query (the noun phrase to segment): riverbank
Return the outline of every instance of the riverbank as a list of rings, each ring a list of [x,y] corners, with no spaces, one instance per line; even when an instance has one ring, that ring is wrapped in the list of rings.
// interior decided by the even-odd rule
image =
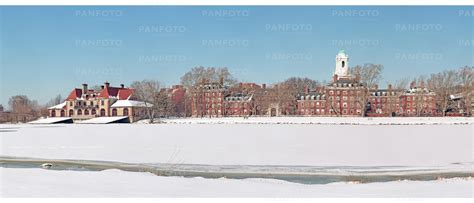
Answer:
[[[474,191],[473,186],[474,182],[471,178],[461,179],[447,179],[431,181],[399,181],[380,183],[357,184],[353,183],[338,183],[319,185],[307,185],[270,179],[247,179],[239,180],[222,178],[217,179],[171,177],[164,177],[156,176],[150,173],[128,172],[117,170],[95,171],[58,171],[39,169],[22,169],[0,168],[1,181],[0,192],[0,197],[134,197],[265,197],[352,197],[429,197],[473,197]]]

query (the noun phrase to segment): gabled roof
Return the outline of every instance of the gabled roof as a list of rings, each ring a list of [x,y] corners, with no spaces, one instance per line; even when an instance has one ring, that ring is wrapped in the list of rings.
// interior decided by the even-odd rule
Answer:
[[[67,96],[66,100],[74,100],[81,97],[82,95],[82,89],[76,88],[73,90],[72,90],[68,97]]]
[[[99,96],[101,98],[116,98],[122,100],[128,99],[133,93],[133,89],[128,88],[110,87],[106,87],[100,91]]]

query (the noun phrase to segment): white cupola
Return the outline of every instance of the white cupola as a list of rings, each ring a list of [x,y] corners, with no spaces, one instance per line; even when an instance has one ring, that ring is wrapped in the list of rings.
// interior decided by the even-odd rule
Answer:
[[[349,58],[347,54],[343,51],[345,50],[340,50],[338,54],[336,56],[336,66],[334,74],[338,76],[339,77],[350,77],[348,62]]]

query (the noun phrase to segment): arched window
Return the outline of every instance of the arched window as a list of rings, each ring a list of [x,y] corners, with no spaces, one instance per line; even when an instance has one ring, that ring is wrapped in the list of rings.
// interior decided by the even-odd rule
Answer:
[[[51,117],[55,117],[56,115],[56,110],[52,109],[54,110],[51,110]]]
[[[80,109],[77,110],[77,115],[82,115],[82,110]]]
[[[129,115],[129,111],[128,108],[124,108],[123,112],[123,116],[128,116]]]
[[[91,115],[96,115],[96,111],[97,110],[93,109],[92,108]]]
[[[113,108],[115,109],[112,109],[112,116],[117,116],[117,109]]]
[[[74,114],[74,111],[72,110],[73,109],[69,110],[69,115],[71,118]]]
[[[345,65],[345,61],[342,61],[342,66],[344,69]]]
[[[87,110],[84,110],[84,115],[89,115],[89,110],[85,109]]]
[[[100,116],[106,116],[105,113],[105,109],[101,109],[100,112]]]
[[[65,111],[63,110],[62,109],[60,113],[61,117],[65,117]]]

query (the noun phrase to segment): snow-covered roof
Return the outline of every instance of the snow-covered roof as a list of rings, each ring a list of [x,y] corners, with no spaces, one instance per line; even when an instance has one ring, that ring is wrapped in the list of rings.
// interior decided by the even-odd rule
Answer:
[[[63,109],[66,105],[66,101],[64,101],[64,102],[48,108],[49,110],[56,109]]]
[[[85,124],[104,124],[116,122],[121,120],[124,119],[128,118],[128,116],[116,116],[112,117],[98,117],[87,120],[81,121],[76,123]]]
[[[111,106],[112,108],[117,107],[152,107],[153,105],[154,104],[146,103],[141,101],[131,100],[118,100]]]
[[[28,122],[31,124],[48,124],[59,123],[66,122],[70,120],[72,124],[72,118],[68,117],[51,117],[49,118],[42,118],[34,121]]]

